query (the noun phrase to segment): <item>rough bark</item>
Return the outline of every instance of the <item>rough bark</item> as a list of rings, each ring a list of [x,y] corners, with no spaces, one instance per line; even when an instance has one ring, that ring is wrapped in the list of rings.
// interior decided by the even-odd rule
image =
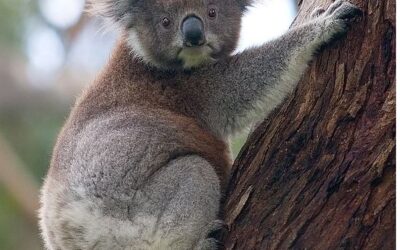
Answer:
[[[226,249],[394,249],[395,241],[395,0],[354,0],[353,2],[366,12],[360,22],[353,26],[346,38],[336,42],[323,51],[304,76],[294,94],[263,123],[253,133],[234,164],[232,180],[229,186],[224,212],[229,229],[223,240]],[[330,0],[304,0],[299,3],[300,9],[294,25],[302,23],[316,6],[329,6]]]

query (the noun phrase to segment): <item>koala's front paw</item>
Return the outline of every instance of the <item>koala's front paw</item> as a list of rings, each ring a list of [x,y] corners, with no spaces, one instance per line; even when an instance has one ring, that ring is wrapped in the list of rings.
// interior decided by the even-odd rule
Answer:
[[[323,39],[326,43],[346,33],[350,25],[357,17],[362,15],[362,11],[356,6],[346,1],[342,0],[337,0],[329,6],[329,7],[325,12],[322,8],[317,8],[312,14],[313,17],[323,22]]]
[[[325,14],[325,9],[320,7],[319,7],[315,9],[314,10],[311,14],[310,17],[311,15],[311,19],[314,19],[320,17],[324,12]]]

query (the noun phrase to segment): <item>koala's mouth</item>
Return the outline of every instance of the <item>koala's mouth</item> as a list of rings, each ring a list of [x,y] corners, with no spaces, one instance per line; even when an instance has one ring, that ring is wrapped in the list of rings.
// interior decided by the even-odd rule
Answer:
[[[218,59],[218,54],[219,54],[213,46],[209,44],[208,44],[198,47],[183,47],[178,53],[177,57],[182,63],[184,68],[192,68],[200,66],[206,63],[208,63],[214,61]]]

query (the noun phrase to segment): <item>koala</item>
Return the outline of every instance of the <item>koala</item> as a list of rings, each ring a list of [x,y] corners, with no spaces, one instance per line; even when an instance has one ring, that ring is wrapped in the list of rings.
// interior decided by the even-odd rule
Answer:
[[[326,10],[318,8],[307,23],[291,29],[280,37],[263,45],[234,54],[241,26],[241,19],[246,7],[252,4],[249,0],[95,0],[90,3],[92,12],[103,17],[121,32],[121,37],[109,62],[97,78],[78,99],[58,138],[41,195],[40,226],[46,248],[51,250],[68,249],[171,249],[175,250],[198,249],[216,249],[219,243],[209,234],[223,225],[220,207],[229,178],[231,163],[228,141],[231,136],[277,107],[294,88],[316,52],[333,39],[345,33],[361,10],[347,1],[337,0]]]

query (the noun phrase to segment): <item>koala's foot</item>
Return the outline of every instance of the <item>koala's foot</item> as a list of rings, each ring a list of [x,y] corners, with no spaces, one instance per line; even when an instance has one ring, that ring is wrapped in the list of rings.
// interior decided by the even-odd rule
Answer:
[[[343,35],[347,32],[349,28],[351,23],[353,23],[356,18],[362,15],[362,11],[356,6],[346,1],[342,0],[337,0],[329,6],[329,8],[325,11],[321,8],[316,8],[311,15],[319,21],[322,21],[324,29],[323,32],[323,39],[326,43],[330,42]]]
[[[221,237],[228,229],[228,227],[226,223],[222,220],[216,220],[212,222],[210,226],[211,228],[210,232],[208,235],[208,237],[215,238],[217,239]]]
[[[219,248],[220,244],[216,239],[212,238],[206,238],[208,239],[201,240],[194,248],[194,250],[217,250]]]
[[[207,238],[200,240],[194,249],[197,250],[212,250],[221,249],[222,245],[220,241],[217,240],[221,238],[221,235],[225,233],[227,229],[227,226],[225,222],[221,220],[215,220],[208,225],[208,228],[210,228],[210,231],[207,237]]]

